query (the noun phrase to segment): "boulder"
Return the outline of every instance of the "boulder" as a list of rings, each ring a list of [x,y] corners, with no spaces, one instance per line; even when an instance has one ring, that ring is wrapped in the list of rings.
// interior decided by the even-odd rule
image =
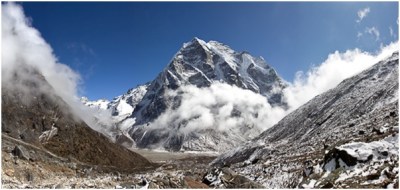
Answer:
[[[21,146],[15,146],[15,147],[12,152],[13,155],[21,159],[28,160],[29,160],[29,155],[25,149]]]

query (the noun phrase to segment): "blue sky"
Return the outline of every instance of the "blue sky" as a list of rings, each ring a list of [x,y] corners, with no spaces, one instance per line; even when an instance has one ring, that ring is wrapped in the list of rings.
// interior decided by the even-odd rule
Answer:
[[[32,25],[41,32],[42,36],[52,47],[60,62],[68,65],[81,74],[83,80],[82,93],[92,99],[106,98],[110,99],[125,92],[134,86],[153,80],[169,62],[182,45],[196,36],[206,41],[215,40],[226,44],[238,51],[246,50],[254,56],[262,56],[286,81],[292,81],[297,71],[306,71],[313,65],[321,64],[331,52],[357,48],[371,52],[377,51],[380,47],[398,39],[398,2],[380,3],[341,2],[329,3],[295,3],[275,2],[229,3],[203,2],[192,3],[141,3],[137,2],[111,3],[92,3],[24,2],[22,5],[26,15],[32,19]]]

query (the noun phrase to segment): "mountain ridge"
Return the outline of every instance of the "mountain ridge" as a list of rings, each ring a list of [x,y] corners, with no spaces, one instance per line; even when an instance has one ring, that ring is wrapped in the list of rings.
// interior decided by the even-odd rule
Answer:
[[[389,57],[357,75],[343,81],[336,87],[314,98],[284,118],[274,126],[265,131],[248,143],[219,156],[212,164],[217,167],[228,167],[252,180],[270,188],[320,188],[327,187],[342,188],[347,187],[368,188],[385,188],[391,186],[398,187],[398,148],[398,51]]]

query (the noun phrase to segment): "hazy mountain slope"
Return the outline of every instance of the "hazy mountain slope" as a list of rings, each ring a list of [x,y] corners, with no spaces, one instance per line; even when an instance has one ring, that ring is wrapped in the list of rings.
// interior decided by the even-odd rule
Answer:
[[[58,156],[101,167],[112,167],[116,170],[133,170],[153,166],[148,160],[138,154],[128,150],[121,146],[113,143],[107,138],[92,129],[81,120],[71,114],[69,106],[60,98],[53,93],[53,90],[42,75],[26,65],[27,69],[22,69],[14,74],[15,87],[4,83],[2,85],[2,134],[25,142],[52,152]]]
[[[328,187],[342,188],[346,187],[361,188],[376,187],[380,188],[389,187],[398,187],[398,87],[398,51],[390,57],[376,64],[370,68],[355,76],[345,80],[336,87],[314,98],[284,118],[273,127],[267,130],[250,142],[218,157],[214,162],[214,166],[227,166],[250,179],[260,183],[269,188],[307,187]],[[215,175],[225,176],[219,172]]]

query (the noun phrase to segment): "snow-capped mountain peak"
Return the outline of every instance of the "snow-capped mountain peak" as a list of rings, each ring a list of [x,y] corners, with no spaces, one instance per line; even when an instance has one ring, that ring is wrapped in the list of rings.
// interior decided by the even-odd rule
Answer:
[[[244,51],[238,52],[232,49],[228,45],[215,41],[205,41],[195,37],[180,48],[162,72],[151,83],[128,90],[125,94],[115,97],[112,101],[107,103],[107,109],[111,111],[119,129],[126,129],[134,140],[138,147],[152,147],[165,148],[171,150],[199,150],[218,151],[234,146],[251,138],[260,133],[260,125],[253,123],[241,123],[244,117],[251,117],[258,123],[264,112],[258,113],[263,106],[272,107],[279,109],[286,109],[286,103],[283,97],[283,90],[287,85],[285,81],[280,78],[272,67],[268,65],[263,58],[253,56],[249,53]],[[219,88],[224,88],[235,91],[235,93],[244,93],[246,97],[253,96],[258,102],[257,106],[249,102],[239,105],[235,102],[228,103],[233,107],[225,107],[226,100],[217,100],[224,102],[213,105],[205,105],[205,109],[209,109],[210,112],[227,112],[229,117],[238,122],[232,125],[234,129],[224,132],[223,125],[219,120],[218,116],[213,116],[218,122],[210,130],[192,129],[185,128],[189,121],[199,119],[199,114],[175,122],[170,120],[162,122],[161,126],[157,124],[151,124],[157,119],[168,112],[178,112],[180,106],[185,103],[183,98],[189,95],[185,88],[190,88],[194,90],[206,89],[206,93],[213,93]],[[99,102],[90,102],[86,100],[86,104],[98,106]],[[253,111],[249,112],[246,106]],[[221,147],[215,147],[217,143]],[[231,96],[225,92],[226,96]],[[223,113],[221,117],[226,117]],[[152,128],[147,128],[150,124]],[[221,130],[214,130],[220,128]]]
[[[132,88],[128,90],[125,94],[115,97],[109,104],[109,108],[111,109],[113,115],[116,116],[127,116],[131,115],[137,104],[140,102],[147,91],[147,88],[149,84],[144,84],[146,85],[140,85],[135,88]]]
[[[111,102],[105,99],[100,99],[95,101],[91,101],[86,97],[81,97],[81,102],[85,105],[92,108],[100,109],[104,110],[108,109],[108,104]]]
[[[174,56],[166,67],[148,87],[146,93],[141,101],[137,105],[130,117],[135,120],[135,124],[131,128],[130,133],[139,146],[146,147],[153,146],[149,139],[158,139],[155,141],[165,141],[164,137],[152,137],[159,134],[155,132],[150,132],[146,133],[147,129],[138,127],[139,126],[146,126],[155,120],[167,111],[172,112],[180,106],[182,102],[182,88],[189,86],[194,86],[198,88],[210,88],[214,83],[223,84],[237,88],[251,91],[256,94],[264,96],[268,103],[274,107],[286,108],[286,103],[283,98],[283,90],[288,85],[277,74],[273,68],[268,65],[263,58],[253,56],[249,53],[244,51],[240,52],[235,51],[225,44],[215,41],[206,42],[196,37],[184,44]],[[168,132],[169,135],[166,147],[173,147],[174,150],[183,144],[187,144],[186,140],[181,138],[178,133],[174,134]],[[216,150],[210,147],[209,142],[202,142],[195,140],[199,149]],[[236,134],[236,137],[231,136],[231,138],[236,138],[238,143],[249,138],[246,134],[254,134],[250,132],[248,133]],[[173,130],[176,128],[185,128],[184,124],[181,126],[164,126]],[[204,134],[188,134],[191,136],[199,136],[194,139],[202,139]],[[220,144],[228,144],[232,145],[236,143],[221,142],[230,138],[225,136],[224,140],[220,140]],[[221,132],[216,132],[219,134],[214,134],[209,138],[218,139]],[[165,95],[172,92],[178,93],[176,96],[167,96]],[[248,128],[255,128],[252,124]],[[173,139],[180,139],[178,143]]]
[[[149,84],[145,84],[143,85],[139,85],[135,88],[132,88],[122,95],[116,97],[111,101],[105,99],[101,99],[93,101],[90,101],[87,97],[83,97],[81,98],[81,102],[85,105],[92,108],[104,110],[110,110],[112,115],[114,118],[118,118],[117,121],[120,121],[130,116],[134,110],[137,104],[140,102],[147,91],[147,86],[148,88]]]
[[[189,42],[184,43],[182,47],[175,55],[171,61],[167,66],[150,85],[148,92],[144,97],[142,102],[137,105],[141,108],[134,111],[133,116],[137,118],[139,123],[145,123],[153,120],[167,109],[167,103],[162,94],[169,89],[174,90],[184,85],[194,85],[198,87],[209,87],[213,82],[217,81],[225,83],[255,92],[267,97],[269,103],[274,106],[285,106],[286,104],[282,97],[282,91],[287,85],[277,74],[273,68],[266,64],[265,59],[254,57],[246,52],[237,52],[233,50],[228,46],[216,41],[212,41],[206,42],[196,37]]]

